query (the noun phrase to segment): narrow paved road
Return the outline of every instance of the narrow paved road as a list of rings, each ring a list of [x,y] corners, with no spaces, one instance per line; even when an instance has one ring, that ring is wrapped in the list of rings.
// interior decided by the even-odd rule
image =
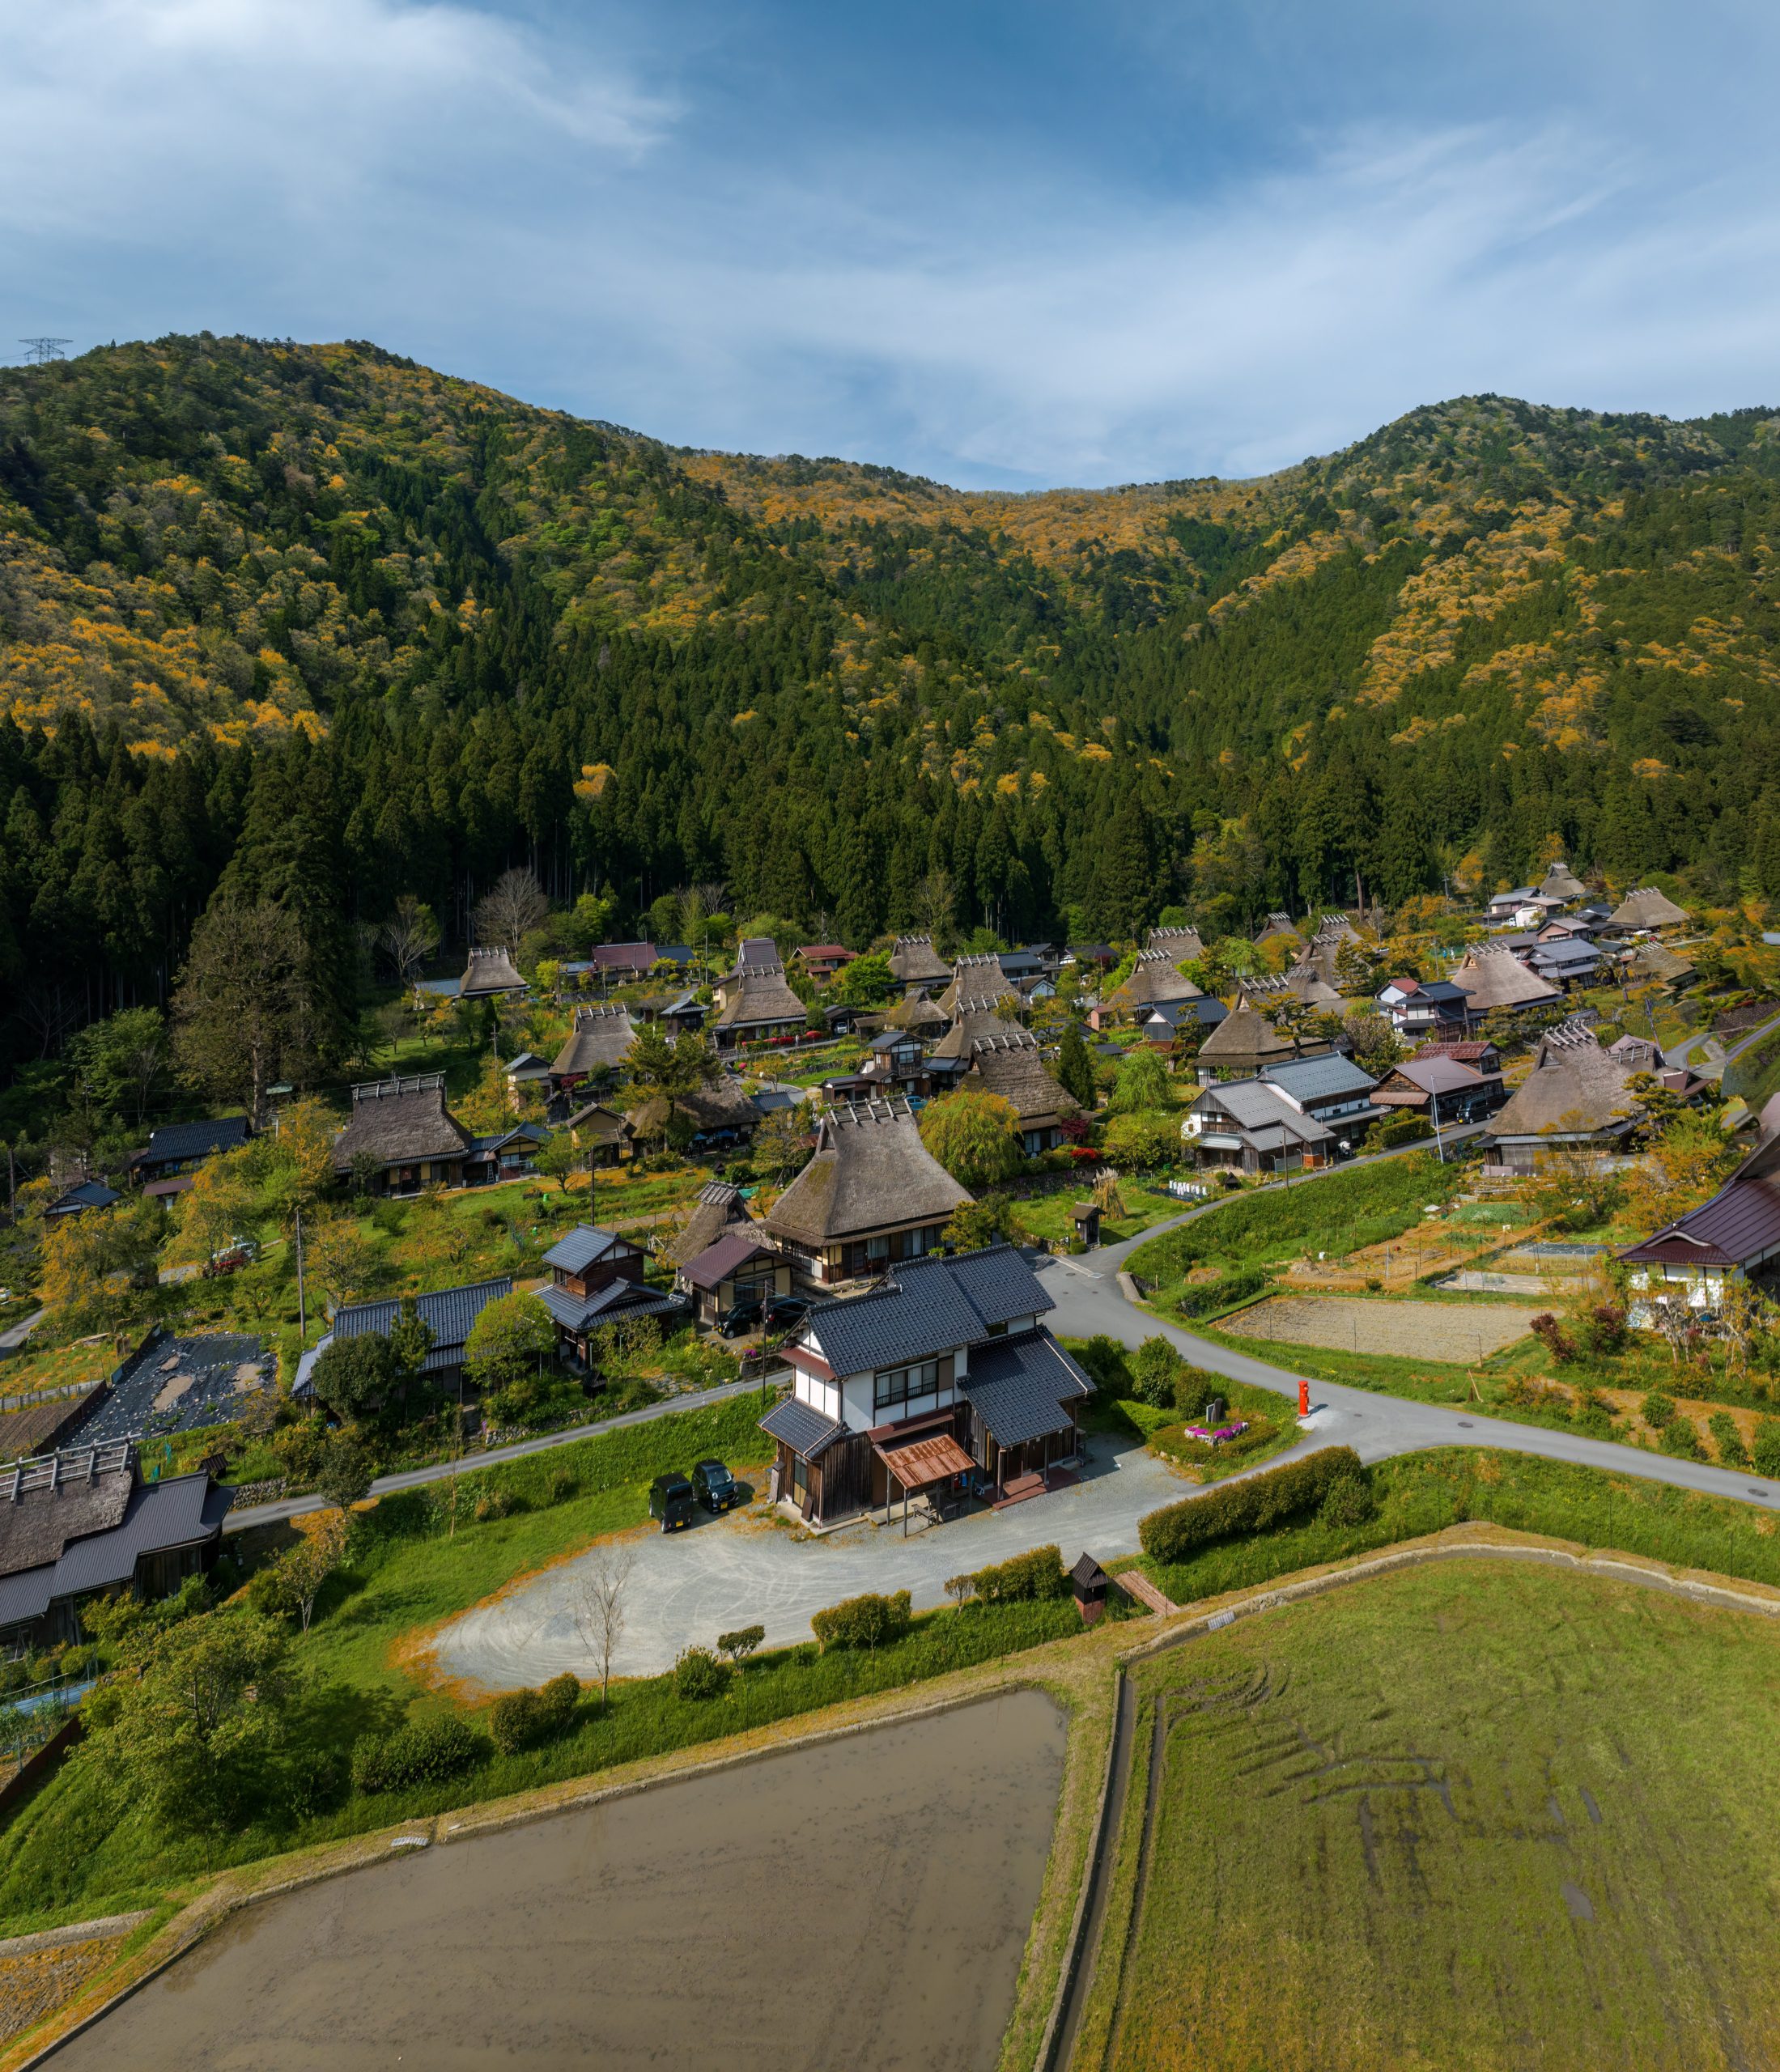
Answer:
[[[1417,1403],[1311,1378],[1312,1425],[1300,1451],[1330,1443],[1349,1444],[1367,1462],[1438,1446],[1481,1445],[1604,1468],[1712,1494],[1780,1505],[1780,1483],[1626,1446],[1472,1413],[1465,1409]],[[1296,1399],[1300,1378],[1292,1371],[1218,1345],[1132,1303],[1119,1289],[1118,1276],[1131,1254],[1153,1233],[1078,1258],[1052,1259],[1043,1271],[1056,1307],[1047,1321],[1059,1334],[1085,1337],[1100,1331],[1133,1347],[1151,1334],[1164,1335],[1196,1365]]]

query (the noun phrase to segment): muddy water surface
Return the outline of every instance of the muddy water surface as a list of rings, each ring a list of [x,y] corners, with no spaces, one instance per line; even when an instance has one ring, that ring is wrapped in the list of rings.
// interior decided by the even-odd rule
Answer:
[[[733,2067],[733,2072],[988,2072],[1012,2008],[1021,1955],[1039,1891],[1061,1780],[1065,1725],[1048,1699],[1022,1693],[637,1794],[609,1805],[409,1855],[249,1909],[54,2058],[55,2072],[370,2072],[401,2065],[441,2072],[478,2068]]]

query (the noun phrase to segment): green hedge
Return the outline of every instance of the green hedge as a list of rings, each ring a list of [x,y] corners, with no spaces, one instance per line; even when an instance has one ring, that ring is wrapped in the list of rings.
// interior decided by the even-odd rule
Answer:
[[[1333,1482],[1345,1477],[1364,1477],[1363,1467],[1351,1447],[1331,1447],[1145,1515],[1140,1522],[1140,1540],[1145,1554],[1160,1562],[1177,1562],[1200,1546],[1240,1534],[1260,1531],[1319,1505]]]
[[[889,1596],[867,1592],[817,1612],[811,1619],[811,1628],[823,1650],[851,1648],[870,1650],[898,1638],[909,1628],[911,1616],[911,1594],[905,1589]]]
[[[360,1793],[375,1794],[444,1781],[478,1762],[487,1752],[487,1743],[465,1720],[451,1713],[413,1719],[386,1736],[361,1739],[354,1749],[351,1761],[352,1781]]]
[[[977,1599],[985,1602],[1043,1601],[1067,1595],[1070,1586],[1058,1546],[1050,1543],[972,1573],[971,1578]]]

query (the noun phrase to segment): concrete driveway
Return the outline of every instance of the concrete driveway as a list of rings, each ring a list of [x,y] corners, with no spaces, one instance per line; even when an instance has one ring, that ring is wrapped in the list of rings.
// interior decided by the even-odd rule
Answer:
[[[637,1561],[627,1598],[627,1625],[614,1673],[640,1676],[665,1670],[689,1641],[710,1645],[719,1633],[760,1623],[771,1646],[806,1639],[812,1613],[860,1591],[909,1590],[917,1610],[941,1605],[946,1578],[1054,1542],[1068,1563],[1085,1550],[1102,1559],[1136,1550],[1138,1518],[1192,1487],[1141,1446],[1096,1435],[1081,1483],[1000,1512],[985,1511],[903,1537],[901,1523],[855,1526],[818,1539],[801,1539],[738,1512],[670,1536],[653,1531],[628,1542]],[[576,1628],[572,1608],[583,1561],[568,1562],[467,1613],[442,1630],[433,1654],[443,1674],[491,1690],[537,1684],[564,1670],[593,1675],[592,1658]]]

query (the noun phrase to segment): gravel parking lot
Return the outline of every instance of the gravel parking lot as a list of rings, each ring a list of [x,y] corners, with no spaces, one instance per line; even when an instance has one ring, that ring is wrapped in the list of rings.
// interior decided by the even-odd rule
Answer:
[[[1462,1363],[1485,1357],[1527,1334],[1537,1310],[1492,1302],[1471,1305],[1377,1301],[1337,1297],[1282,1296],[1272,1297],[1227,1319],[1220,1327],[1234,1335],[1328,1348]]]

